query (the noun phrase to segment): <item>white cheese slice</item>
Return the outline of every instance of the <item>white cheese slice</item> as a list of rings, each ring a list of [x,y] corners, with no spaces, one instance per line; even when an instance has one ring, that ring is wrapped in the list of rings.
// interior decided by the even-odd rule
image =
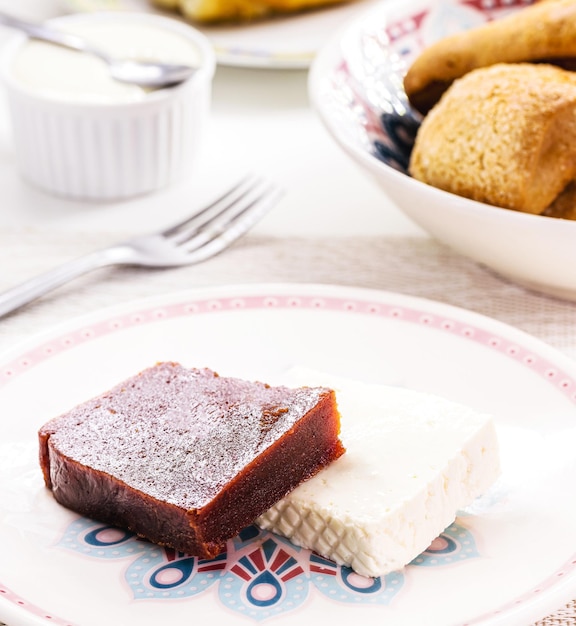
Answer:
[[[455,519],[457,511],[467,506],[490,487],[500,473],[498,446],[494,424],[491,417],[437,396],[402,388],[355,382],[312,371],[293,369],[288,375],[287,385],[331,386],[335,391],[341,415],[341,438],[347,450],[344,455],[290,493],[257,520],[258,526],[289,538],[295,544],[312,550],[365,576],[377,577],[402,568],[425,550]]]

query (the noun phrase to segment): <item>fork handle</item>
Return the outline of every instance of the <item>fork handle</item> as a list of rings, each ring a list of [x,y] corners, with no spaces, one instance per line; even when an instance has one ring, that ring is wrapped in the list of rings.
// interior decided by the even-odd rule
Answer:
[[[0,294],[0,318],[12,312],[64,284],[76,278],[93,270],[118,263],[120,261],[110,254],[110,250],[101,250],[77,258],[39,275]]]

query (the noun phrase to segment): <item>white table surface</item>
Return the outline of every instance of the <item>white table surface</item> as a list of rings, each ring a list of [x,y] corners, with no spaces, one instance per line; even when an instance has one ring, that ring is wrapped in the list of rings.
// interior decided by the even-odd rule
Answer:
[[[214,81],[212,115],[201,161],[195,174],[163,191],[133,200],[108,203],[85,203],[56,198],[33,188],[21,179],[15,167],[6,105],[0,92],[0,290],[62,261],[131,234],[144,232],[177,220],[246,172],[258,172],[280,183],[287,192],[276,208],[255,227],[245,244],[240,244],[228,258],[225,254],[201,267],[146,277],[141,273],[127,271],[108,275],[105,284],[98,277],[86,279],[0,322],[0,351],[13,346],[32,332],[43,330],[68,317],[132,298],[202,284],[249,281],[309,281],[349,284],[400,291],[444,301],[496,317],[532,333],[575,358],[576,354],[575,304],[562,302],[527,292],[502,280],[438,245],[400,213],[379,187],[354,165],[331,138],[308,103],[307,71],[218,67]],[[60,14],[64,8],[55,0],[0,0],[0,9],[38,20]],[[576,624],[576,610],[572,604],[541,623],[548,624]],[[10,32],[0,28],[0,43]]]

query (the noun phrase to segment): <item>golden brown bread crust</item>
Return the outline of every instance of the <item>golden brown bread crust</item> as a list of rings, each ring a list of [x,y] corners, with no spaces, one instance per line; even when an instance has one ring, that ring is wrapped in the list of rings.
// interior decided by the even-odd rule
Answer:
[[[576,55],[576,0],[543,0],[501,19],[470,30],[447,37],[426,48],[410,67],[405,77],[404,86],[411,104],[422,113],[427,113],[453,81],[474,69],[500,63],[505,63],[546,61],[564,66],[574,62]]]
[[[248,21],[276,14],[289,13],[318,8],[323,6],[343,3],[347,0],[153,0],[151,2],[160,8],[177,11],[186,19],[193,22],[210,23],[227,21],[236,22]]]
[[[576,220],[576,181],[571,181],[568,185],[552,203],[542,214],[544,216],[570,220]],[[541,0],[545,2],[550,0]]]
[[[417,136],[410,164],[410,172],[414,178],[438,188],[475,200],[501,207],[539,214],[549,206],[576,175],[576,74],[550,65],[522,64],[499,64],[475,70],[455,82],[423,121]]]

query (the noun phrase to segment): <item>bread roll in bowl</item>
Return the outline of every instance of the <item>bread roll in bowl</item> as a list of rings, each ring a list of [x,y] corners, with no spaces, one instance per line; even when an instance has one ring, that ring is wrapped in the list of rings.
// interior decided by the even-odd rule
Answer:
[[[488,204],[540,215],[558,198],[570,181],[576,178],[576,74],[551,65],[519,63],[515,64],[498,64],[472,71],[456,81],[424,119],[417,135],[410,163],[410,174],[415,178],[440,189]]]

